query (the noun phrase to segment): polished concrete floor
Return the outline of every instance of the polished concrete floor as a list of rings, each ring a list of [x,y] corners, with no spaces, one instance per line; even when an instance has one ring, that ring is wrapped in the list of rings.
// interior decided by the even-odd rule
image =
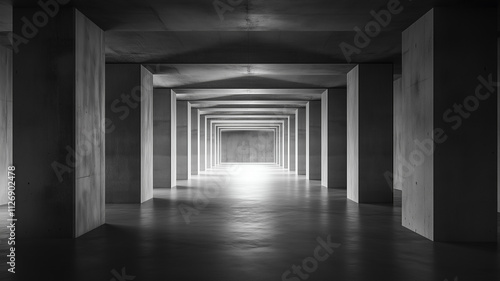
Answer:
[[[436,280],[500,280],[500,250],[498,244],[468,244],[434,243],[401,227],[401,192],[396,192],[394,205],[359,205],[346,199],[346,191],[322,188],[318,181],[308,181],[302,176],[293,175],[272,165],[262,166],[242,165],[219,168],[188,181],[181,181],[176,189],[155,189],[155,198],[141,205],[107,205],[107,224],[77,239],[19,241],[16,276],[7,272],[6,259],[6,229],[0,229],[0,280],[100,280],[104,281],[141,280],[216,280],[220,281],[273,280],[385,280]],[[7,221],[6,208],[1,207],[0,220]],[[292,273],[294,264],[301,267],[296,274]]]

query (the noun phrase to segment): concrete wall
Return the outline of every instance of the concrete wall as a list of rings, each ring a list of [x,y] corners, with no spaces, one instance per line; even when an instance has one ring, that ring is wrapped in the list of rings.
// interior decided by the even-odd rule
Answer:
[[[75,98],[76,117],[75,122],[76,146],[86,152],[79,154],[80,159],[76,162],[75,171],[75,236],[77,237],[105,223],[105,132],[104,128],[105,112],[105,59],[104,32],[77,10],[75,16],[76,43],[75,56],[76,63]]]
[[[206,119],[205,115],[200,115],[199,122],[199,151],[199,160],[198,158],[199,163],[200,171],[205,171],[206,169]]]
[[[248,131],[221,131],[221,163],[242,163],[246,162],[261,163],[272,163],[276,160],[274,158],[275,152],[274,133],[268,130]]]
[[[177,110],[176,114],[177,134],[176,136],[177,140],[177,180],[186,180],[190,178],[191,170],[191,132],[191,107],[189,102],[185,101],[177,101]]]
[[[393,166],[394,164],[393,178],[400,179],[404,174],[401,165],[399,165],[398,159],[404,159],[406,154],[405,149],[406,145],[405,140],[406,129],[403,117],[405,113],[403,110],[403,101],[402,82],[402,78],[396,79],[393,84],[394,86],[394,141],[394,147]],[[402,190],[405,181],[393,181],[393,188],[398,190]]]
[[[150,73],[140,65],[130,64],[107,64],[106,69],[106,116],[115,125],[115,130],[107,135],[106,140],[106,203],[141,203],[152,198],[153,176],[153,148],[152,83],[152,78]]]
[[[171,89],[154,89],[153,100],[154,98],[153,107],[153,153],[154,187],[172,187],[176,186],[176,101],[176,97]]]
[[[393,66],[388,64],[357,65],[353,70],[348,73],[347,100],[348,117],[347,121],[348,131],[348,198],[359,203],[391,203],[393,199],[392,186],[388,184],[384,177],[387,172],[392,173],[393,167]]]
[[[330,89],[322,94],[322,141],[321,145],[322,149],[322,186],[333,188],[337,188],[346,189],[347,183],[347,96],[346,89]]]
[[[191,112],[191,175],[198,175],[199,167],[199,162],[198,164],[199,157],[198,153],[199,145],[198,141],[199,139],[199,130],[198,121],[199,123],[198,114],[199,110],[192,107]]]
[[[322,123],[321,116],[321,101],[309,101],[306,108],[307,124],[306,130],[307,138],[307,164],[306,177],[311,180],[321,180],[321,176],[322,168],[321,170],[322,161],[321,148],[322,150],[321,127]]]
[[[7,167],[12,165],[12,94],[12,50],[0,47],[0,171],[7,171]],[[8,187],[7,172],[2,172],[0,175],[0,205],[7,204],[8,202]]]
[[[145,68],[141,66],[141,142],[141,202],[144,202],[153,198],[153,119],[153,75]]]
[[[13,115],[14,139],[16,143],[13,153],[16,172],[17,205],[26,206],[17,210],[17,218],[19,222],[16,228],[17,237],[34,237],[67,238],[76,237],[104,223],[103,172],[104,159],[103,155],[104,127],[103,123],[104,103],[103,79],[104,51],[102,31],[74,9],[63,9],[48,22],[28,44],[21,44],[14,55],[13,74]],[[14,9],[14,32],[19,35],[24,24],[21,19],[33,15],[34,10]]]
[[[403,91],[406,132],[406,163],[411,169],[403,189],[403,225],[408,228],[434,241],[457,241],[492,242],[497,240],[497,209],[496,205],[497,179],[497,97],[493,88],[480,81],[478,77],[497,77],[496,18],[494,12],[483,10],[448,10],[440,8],[431,10],[403,33]],[[450,67],[457,63],[457,57],[460,57],[460,67]],[[420,161],[418,155],[423,156],[424,161]],[[464,110],[461,114],[457,108]]]
[[[298,111],[296,136],[297,134],[297,175],[306,175],[306,159],[307,155],[306,146],[307,142],[306,141],[306,108],[299,108]]]
[[[296,116],[295,114],[291,114],[289,118],[290,122],[289,123],[289,149],[290,153],[289,158],[289,170],[293,172],[296,172]]]

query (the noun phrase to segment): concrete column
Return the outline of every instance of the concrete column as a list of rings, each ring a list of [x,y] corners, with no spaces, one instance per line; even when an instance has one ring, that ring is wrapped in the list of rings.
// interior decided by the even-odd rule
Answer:
[[[153,97],[154,101],[153,115],[154,125],[153,132],[154,148],[153,146],[154,156],[154,187],[176,187],[176,153],[177,149],[176,144],[176,94],[170,89],[154,89],[154,93]]]
[[[298,108],[297,127],[297,165],[297,175],[306,175],[306,157],[307,159],[306,142],[306,108]]]
[[[177,127],[177,145],[176,143],[177,151],[177,180],[186,180],[190,178],[191,168],[191,161],[190,157],[191,153],[191,139],[190,135],[191,127],[191,107],[189,101],[177,101],[176,123]]]
[[[199,134],[198,136],[199,128],[198,124],[199,118],[199,110],[192,107],[191,112],[191,166],[191,175],[198,175],[199,167],[198,158]]]
[[[347,136],[348,140],[347,153],[347,195],[349,199],[359,203],[388,203],[393,201],[392,187],[384,180],[384,174],[388,171],[392,173],[393,165],[393,66],[389,64],[372,64],[368,65],[359,65],[349,72],[347,78]]]
[[[406,129],[404,120],[402,117],[404,113],[403,110],[403,105],[402,78],[399,78],[393,82],[394,92],[394,119],[393,123],[394,137],[393,156],[394,178],[399,178],[403,176],[403,170],[396,168],[398,164],[399,159],[404,159],[406,154],[405,141],[402,141],[406,138],[404,134]],[[393,181],[393,188],[398,190],[402,190],[404,185],[406,181]]]
[[[402,211],[403,226],[433,241],[478,242],[497,242],[497,118],[497,93],[495,79],[497,75],[497,35],[495,11],[476,9],[456,9],[434,8],[403,32],[403,119],[405,123],[405,158],[398,161],[398,167],[405,170],[404,177],[394,181],[404,181]],[[456,58],[460,58],[458,68]]]
[[[199,118],[199,127],[200,131],[199,138],[199,160],[198,158],[199,164],[199,170],[201,171],[205,171],[206,169],[206,119],[205,115],[200,115]]]
[[[115,130],[106,137],[106,203],[142,203],[152,198],[153,194],[153,97],[152,74],[141,65],[129,64],[107,64],[106,69],[106,117],[110,119],[115,126]]]
[[[296,119],[295,114],[291,114],[289,120],[289,149],[290,153],[289,154],[289,170],[292,172],[296,172]]]
[[[322,174],[321,178],[323,186],[331,188],[338,188],[345,189],[347,185],[347,97],[347,93],[346,89],[329,89],[322,94],[322,144],[322,167],[321,165]]]
[[[0,186],[0,205],[8,204],[8,189],[7,168],[13,164],[12,153],[12,132],[12,57],[13,55],[12,50],[0,47],[0,170],[5,172],[0,173],[0,180],[2,184]]]
[[[306,110],[306,156],[306,178],[312,180],[321,180],[321,121],[321,101],[311,101],[307,103]]]
[[[114,127],[109,122],[105,123],[104,86],[104,32],[75,9],[61,9],[58,14],[48,20],[43,28],[38,29],[38,33],[25,44],[14,45],[13,86],[13,121],[15,145],[13,155],[16,168],[16,205],[24,207],[17,209],[16,217],[19,221],[16,226],[17,237],[57,238],[71,238],[77,237],[103,224],[105,220],[104,168],[105,162],[104,152],[105,124]],[[38,9],[13,9],[13,32],[21,37],[24,24],[23,17],[31,18]]]
[[[215,125],[212,121],[210,124],[211,130],[211,167],[215,167],[216,165],[216,156],[217,148],[216,150],[217,141],[216,134]]]
[[[284,145],[283,152],[284,166],[283,164],[284,169],[289,169],[289,118],[284,120]]]

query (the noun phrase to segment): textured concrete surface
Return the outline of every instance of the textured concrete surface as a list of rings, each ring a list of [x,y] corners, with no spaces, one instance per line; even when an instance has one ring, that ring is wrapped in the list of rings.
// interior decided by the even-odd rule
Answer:
[[[12,106],[12,57],[13,55],[12,51],[6,48],[0,47],[0,171],[7,171],[8,166],[12,165]],[[7,204],[8,202],[8,187],[7,172],[2,172],[0,175],[0,205]]]
[[[176,186],[176,100],[174,92],[169,89],[154,89],[153,100],[153,142],[154,144],[153,149],[154,161],[153,165],[154,175],[154,187],[168,187],[168,188]]]
[[[403,47],[405,51],[403,57],[402,100],[400,104],[402,114],[401,118],[403,123],[401,135],[401,144],[396,142],[396,146],[402,146],[400,152],[405,154],[399,155],[397,164],[395,168],[398,174],[407,176],[397,180],[405,185],[403,189],[402,225],[421,235],[430,239],[434,238],[434,182],[433,178],[434,168],[434,155],[429,155],[428,160],[416,166],[411,165],[407,158],[417,147],[414,141],[433,137],[432,133],[434,126],[433,118],[434,114],[433,84],[434,76],[434,17],[433,12],[429,12],[403,33]]]
[[[176,121],[177,135],[176,134],[177,142],[176,148],[177,150],[177,180],[185,180],[189,178],[191,173],[191,107],[188,101],[177,101]]]
[[[243,162],[260,163],[272,163],[275,161],[274,156],[275,151],[274,148],[274,133],[268,130],[250,131],[221,131],[221,163],[239,163]]]
[[[103,184],[103,111],[103,32],[74,9],[64,9],[48,22],[28,44],[22,44],[14,55],[14,70],[13,119],[15,144],[14,149],[14,161],[16,168],[17,205],[30,207],[16,209],[17,218],[22,222],[16,226],[17,237],[62,237],[67,238],[76,237],[104,223]],[[33,14],[37,10],[14,9],[14,32],[21,35],[23,25],[22,18]]]
[[[369,65],[360,65],[353,69],[348,75],[347,100],[347,122],[348,152],[347,157],[348,169],[348,198],[359,203],[390,203],[393,199],[392,187],[385,179],[384,175],[393,171],[393,66],[389,64],[371,64]]]
[[[284,121],[283,138],[284,136],[283,151],[283,157],[284,161],[283,165],[284,169],[289,169],[289,153],[290,155],[289,146],[289,119],[288,119]]]
[[[322,146],[321,131],[322,119],[321,110],[321,101],[312,101],[307,104],[306,110],[306,116],[307,121],[306,132],[306,156],[306,178],[313,180],[321,180],[321,171],[322,159],[321,150]]]
[[[199,165],[199,171],[205,171],[206,169],[206,119],[206,115],[200,115],[199,118],[199,159],[198,157]]]
[[[105,124],[102,120],[105,120],[105,59],[104,32],[79,12],[75,10],[75,62],[76,66],[75,81],[75,135],[75,144],[78,154],[75,169],[75,237],[80,236],[93,229],[105,223]]]
[[[415,144],[415,140],[422,141],[431,137],[436,128],[445,134],[434,138],[434,153],[426,156],[424,164],[416,165],[417,160],[410,154],[409,160],[414,166],[410,184],[403,189],[403,225],[408,228],[434,241],[450,241],[491,242],[496,241],[496,229],[497,155],[497,96],[493,94],[484,97],[488,92],[488,86],[480,82],[477,77],[497,77],[497,35],[495,25],[496,16],[493,10],[462,10],[433,9],[404,33],[403,40],[405,48],[403,86],[406,110],[413,112],[424,113],[423,107],[431,113],[422,120],[415,115],[406,116],[414,127],[420,129],[412,135],[407,136],[408,151],[426,151]],[[462,57],[460,68],[449,68],[455,63],[458,56]],[[461,105],[464,111],[462,116],[454,110],[454,104]],[[467,16],[467,22],[460,21]],[[481,34],[475,31],[481,28]]]
[[[394,132],[393,130],[394,138],[394,156],[393,165],[394,169],[393,174],[394,174],[393,178],[398,179],[402,178],[404,175],[402,167],[402,163],[399,162],[399,159],[403,159],[406,155],[406,139],[405,134],[407,133],[406,130],[411,130],[406,127],[404,115],[405,115],[403,101],[402,78],[396,79],[393,84],[394,86]],[[393,188],[401,191],[407,181],[393,180]]]
[[[141,203],[151,198],[151,191],[153,187],[153,136],[152,95],[151,74],[140,65],[126,64],[107,64],[106,69],[106,117],[110,119],[115,127],[114,131],[106,135],[106,203]]]
[[[302,266],[302,261],[307,257],[313,257],[319,239],[340,244],[324,261],[318,263],[317,270],[308,274],[308,280],[380,280],[391,281],[414,280],[453,280],[456,275],[459,280],[497,280],[500,274],[498,245],[447,243],[434,243],[401,226],[401,192],[396,191],[395,205],[383,205],[357,204],[347,199],[345,190],[321,188],[319,182],[306,180],[304,176],[298,176],[274,167],[264,168],[243,166],[228,177],[231,170],[222,168],[178,183],[182,188],[173,189],[167,188],[155,189],[155,198],[141,205],[107,204],[107,224],[78,239],[24,240],[18,246],[18,261],[15,275],[7,272],[6,255],[0,255],[0,279],[5,281],[18,280],[37,280],[41,276],[50,275],[52,280],[86,281],[91,280],[110,280],[114,277],[111,272],[114,268],[120,275],[124,267],[127,276],[134,276],[136,280],[170,280],[214,280],[261,281],[281,280],[282,274],[294,265]],[[178,209],[179,205],[191,202],[196,194],[208,194],[207,183],[227,182],[197,215],[192,214],[188,225]],[[0,209],[0,221],[7,221],[6,207]],[[7,253],[8,244],[0,243],[0,252]],[[0,228],[0,237],[8,236],[6,228]],[[50,270],[55,263],[63,270]],[[326,251],[318,250],[320,255],[326,255]]]
[[[289,159],[289,170],[292,172],[296,172],[296,120],[296,114],[291,114],[289,117],[289,152],[290,150]]]
[[[297,116],[297,128],[296,132],[297,136],[297,175],[306,175],[307,168],[306,167],[306,159],[307,155],[306,148],[306,125],[307,127],[306,118],[306,108],[299,108]]]
[[[322,164],[321,168],[322,172],[321,180],[323,186],[331,188],[340,188],[345,189],[347,185],[347,96],[346,89],[329,89],[323,94],[322,105],[322,157]]]
[[[199,115],[199,110],[195,108],[192,108],[191,111],[191,175],[198,175],[199,169],[199,156],[198,152],[199,148],[199,120],[198,113]]]
[[[141,132],[140,130],[141,139],[141,203],[153,198],[153,180],[154,176],[153,159],[153,151],[154,147],[153,138],[153,95],[153,75],[145,68],[141,66],[141,122]]]

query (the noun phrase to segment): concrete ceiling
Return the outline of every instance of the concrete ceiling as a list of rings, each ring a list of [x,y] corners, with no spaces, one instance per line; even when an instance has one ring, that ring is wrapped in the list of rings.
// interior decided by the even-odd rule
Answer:
[[[154,74],[155,87],[186,89],[182,94],[187,99],[205,99],[200,90],[209,89],[302,89],[302,95],[312,96],[317,89],[346,87],[345,75],[352,68],[339,46],[343,42],[354,45],[355,27],[362,28],[374,18],[369,12],[385,9],[389,0],[232,0],[236,5],[220,17],[214,6],[215,0],[75,0],[65,6],[75,6],[106,32],[106,62],[111,63],[144,63]],[[475,6],[496,7],[496,0],[455,1],[437,0],[399,0],[404,11],[393,16],[390,24],[363,49],[360,54],[353,55],[351,63],[393,63],[396,77],[401,73],[401,32],[431,8],[437,6]],[[37,7],[37,1],[25,0],[0,0],[0,45],[9,45],[6,35],[12,28],[12,5],[19,7]],[[209,93],[214,99],[242,98],[243,94],[235,94],[222,91]],[[261,98],[268,93],[262,92],[251,98]],[[289,99],[286,95],[274,96]],[[227,0],[219,1],[228,4]]]

